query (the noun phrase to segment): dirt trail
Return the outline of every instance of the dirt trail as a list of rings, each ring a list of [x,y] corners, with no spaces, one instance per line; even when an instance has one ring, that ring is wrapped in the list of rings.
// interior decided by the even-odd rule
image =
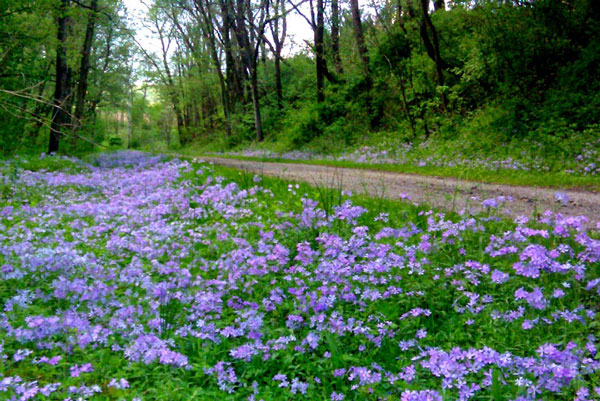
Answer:
[[[481,200],[502,196],[513,197],[513,202],[507,205],[512,215],[523,215],[530,216],[548,209],[555,210],[566,215],[586,215],[593,222],[600,221],[600,193],[582,191],[562,190],[560,192],[567,195],[570,200],[567,206],[561,206],[555,199],[555,189],[480,183],[453,179],[350,168],[340,168],[317,165],[261,162],[212,157],[203,157],[199,159],[220,165],[262,174],[348,190],[357,193],[365,193],[371,196],[398,199],[401,194],[408,195],[413,202],[425,203],[438,208],[457,211],[468,209],[476,211],[481,210]]]

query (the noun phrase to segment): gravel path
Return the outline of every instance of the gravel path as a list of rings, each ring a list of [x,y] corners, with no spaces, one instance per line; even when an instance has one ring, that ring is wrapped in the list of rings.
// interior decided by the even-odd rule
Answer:
[[[592,222],[600,221],[600,193],[582,191],[564,190],[559,191],[570,198],[569,205],[561,206],[556,202],[554,189],[479,183],[448,178],[444,178],[349,168],[340,168],[316,165],[250,161],[211,157],[203,157],[202,160],[225,166],[257,173],[321,185],[349,190],[355,193],[365,193],[370,196],[397,199],[402,194],[408,195],[412,201],[428,204],[440,209],[459,211],[466,208],[476,211],[481,210],[481,200],[501,196],[512,197],[514,201],[507,206],[511,214],[530,216],[548,209],[555,209],[564,215],[587,215]]]

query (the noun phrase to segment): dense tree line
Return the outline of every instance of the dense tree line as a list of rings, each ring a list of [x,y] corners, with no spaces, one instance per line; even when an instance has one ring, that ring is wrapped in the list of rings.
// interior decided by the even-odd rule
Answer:
[[[0,84],[3,89],[0,116],[10,128],[3,136],[8,148],[20,141],[40,142],[49,134],[49,151],[57,150],[59,141],[81,142],[81,138],[106,139],[108,127],[95,126],[98,105],[113,112],[111,119],[127,123],[127,145],[141,146],[159,137],[168,147],[210,142],[226,148],[250,141],[277,140],[292,148],[318,142],[324,147],[351,144],[369,132],[389,132],[412,141],[436,135],[456,136],[465,130],[488,132],[508,138],[532,135],[565,135],[594,126],[600,119],[600,5],[594,0],[364,0],[156,0],[142,3],[146,8],[142,25],[156,36],[159,49],[150,48],[127,30],[119,0],[31,0],[0,8]],[[300,15],[313,34],[303,51],[289,52],[291,42],[289,18],[292,13]],[[130,59],[135,48],[140,57],[136,79]]]
[[[123,7],[120,0],[24,0],[18,2],[2,1],[0,6],[0,119],[3,123],[0,138],[0,146],[4,155],[26,148],[43,149],[52,152],[58,151],[60,147],[89,149],[99,138],[95,137],[96,118],[99,107],[123,107],[123,88],[130,86],[131,68],[126,68],[133,48],[130,38],[131,34],[125,26]]]

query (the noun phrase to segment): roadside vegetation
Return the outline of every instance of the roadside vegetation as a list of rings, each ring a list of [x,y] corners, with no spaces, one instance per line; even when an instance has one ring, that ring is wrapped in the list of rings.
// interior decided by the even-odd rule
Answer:
[[[600,139],[590,136],[587,141],[578,144],[579,151],[576,156],[559,152],[539,151],[545,147],[538,143],[519,144],[500,148],[476,149],[465,142],[461,147],[458,142],[446,143],[430,141],[417,145],[405,143],[396,146],[390,145],[382,145],[364,146],[352,151],[330,154],[307,151],[272,151],[268,147],[252,148],[239,151],[214,152],[201,148],[192,147],[178,150],[173,153],[194,156],[208,156],[267,162],[311,164],[351,168],[364,168],[374,170],[453,178],[478,182],[540,187],[575,189],[596,191],[600,190]]]
[[[536,219],[524,216],[500,218],[505,198],[486,199],[484,214],[445,213],[408,202],[356,197],[346,193],[197,163],[132,152],[118,152],[81,160],[62,157],[8,159],[0,164],[0,398],[9,400],[48,399],[153,400],[278,400],[283,399],[334,400],[591,400],[600,396],[598,349],[598,307],[600,299],[600,240],[585,217],[564,217],[549,210]]]

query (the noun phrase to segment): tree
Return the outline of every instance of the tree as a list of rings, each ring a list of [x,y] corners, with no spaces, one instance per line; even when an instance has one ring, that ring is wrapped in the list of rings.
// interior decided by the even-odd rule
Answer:
[[[69,76],[67,62],[66,48],[68,12],[69,0],[61,0],[57,19],[57,36],[56,63],[55,86],[53,100],[52,121],[50,129],[50,134],[48,150],[49,153],[54,153],[58,151],[61,136],[65,133],[70,119],[68,111],[66,109],[66,103],[69,84]]]
[[[92,123],[84,129],[82,116],[93,116],[105,94],[112,96],[117,92],[113,88],[106,90],[112,81],[113,71],[108,71],[110,56],[104,64],[102,48],[106,30],[121,31],[125,30],[124,15],[118,16],[107,11],[120,8],[123,0],[20,0],[16,5],[3,2],[0,6],[0,109],[0,120],[3,125],[3,133],[0,137],[0,147],[11,152],[28,149],[41,151],[38,136],[42,127],[50,131],[49,137],[44,137],[44,151],[61,152],[83,151],[98,143],[92,138],[96,133]],[[122,47],[127,45],[121,34],[119,44],[113,46]],[[5,147],[8,136],[13,139],[10,147]],[[114,76],[128,74],[116,69]],[[93,118],[86,121],[93,123]]]
[[[314,42],[316,57],[317,92],[317,98],[318,102],[322,102],[325,100],[324,91],[324,77],[327,69],[324,50],[324,0],[316,0],[316,23],[314,22]],[[311,4],[311,14],[314,20],[314,13],[312,5],[313,0],[310,0]]]
[[[337,74],[342,74],[343,72],[342,62],[340,57],[339,42],[339,16],[340,18],[339,1],[337,0],[331,0],[331,33],[332,51],[332,55],[336,69]]]
[[[354,30],[354,34],[357,48],[359,56],[361,61],[362,69],[364,75],[366,80],[370,81],[369,63],[369,59],[368,52],[365,42],[361,19],[360,11],[359,7],[358,0],[350,0],[351,9],[352,15],[352,19]]]
[[[313,50],[315,54],[316,78],[316,85],[317,101],[322,104],[325,100],[324,89],[324,84],[325,78],[332,82],[339,82],[328,70],[325,56],[324,37],[324,31],[325,27],[324,20],[324,0],[316,0],[316,7],[314,0],[309,0],[310,18],[300,11],[299,4],[291,3],[292,7],[308,22],[313,32]]]
[[[277,103],[279,109],[283,109],[283,93],[281,77],[281,69],[282,51],[286,37],[287,31],[286,0],[273,0],[273,15],[270,19],[269,26],[273,40],[273,44],[267,41],[274,56],[275,76],[276,87]]]
[[[231,136],[231,116],[234,110],[238,97],[242,97],[243,90],[239,71],[236,67],[234,59],[231,37],[231,32],[233,28],[232,17],[232,8],[230,2],[225,0],[200,0],[192,2],[185,0],[175,0],[171,10],[170,15],[182,38],[183,45],[188,49],[200,70],[206,70],[207,66],[203,63],[207,55],[212,64],[218,80],[227,136]],[[185,13],[190,23],[184,26],[179,17],[178,13]],[[223,66],[221,53],[225,53],[225,65]],[[198,29],[202,37],[194,37]],[[218,12],[220,12],[221,24],[220,22]]]
[[[378,117],[373,108],[373,104],[371,95],[372,85],[373,85],[370,71],[368,51],[365,42],[358,0],[350,0],[353,27],[354,29],[354,33],[357,49],[361,63],[363,78],[364,76],[365,86],[364,93],[366,101],[366,106],[369,116],[370,126],[373,127]]]
[[[176,119],[178,133],[181,144],[185,145],[188,141],[187,131],[184,126],[183,116],[181,111],[179,95],[170,66],[169,53],[174,40],[174,27],[170,25],[163,8],[156,4],[153,6],[149,7],[147,15],[149,25],[158,36],[161,51],[160,55],[151,54],[138,43],[138,47],[143,53],[149,64],[153,67],[158,75],[159,81],[163,84],[165,89]]]
[[[441,88],[445,87],[445,80],[443,72],[444,68],[446,65],[443,60],[440,53],[439,41],[436,29],[429,15],[429,0],[420,0],[422,17],[420,25],[420,33],[430,58],[434,61],[436,70],[437,85]],[[441,106],[444,113],[447,109],[447,102],[445,92],[443,89],[441,91]],[[429,34],[431,34],[432,40],[429,39]]]
[[[250,87],[253,106],[255,126],[255,133],[257,141],[261,142],[264,138],[260,108],[260,98],[258,84],[258,62],[259,50],[263,40],[266,26],[269,21],[267,18],[269,4],[269,0],[263,0],[253,9],[251,0],[236,0],[235,4],[236,8],[235,13],[235,26],[234,30],[242,56],[242,64],[247,73],[250,77]]]
[[[88,88],[88,79],[90,67],[90,59],[94,35],[98,10],[98,0],[92,0],[91,2],[84,42],[81,51],[81,58],[78,85],[77,83],[76,100],[75,113],[74,113],[76,128],[80,125],[84,114],[85,100]]]

